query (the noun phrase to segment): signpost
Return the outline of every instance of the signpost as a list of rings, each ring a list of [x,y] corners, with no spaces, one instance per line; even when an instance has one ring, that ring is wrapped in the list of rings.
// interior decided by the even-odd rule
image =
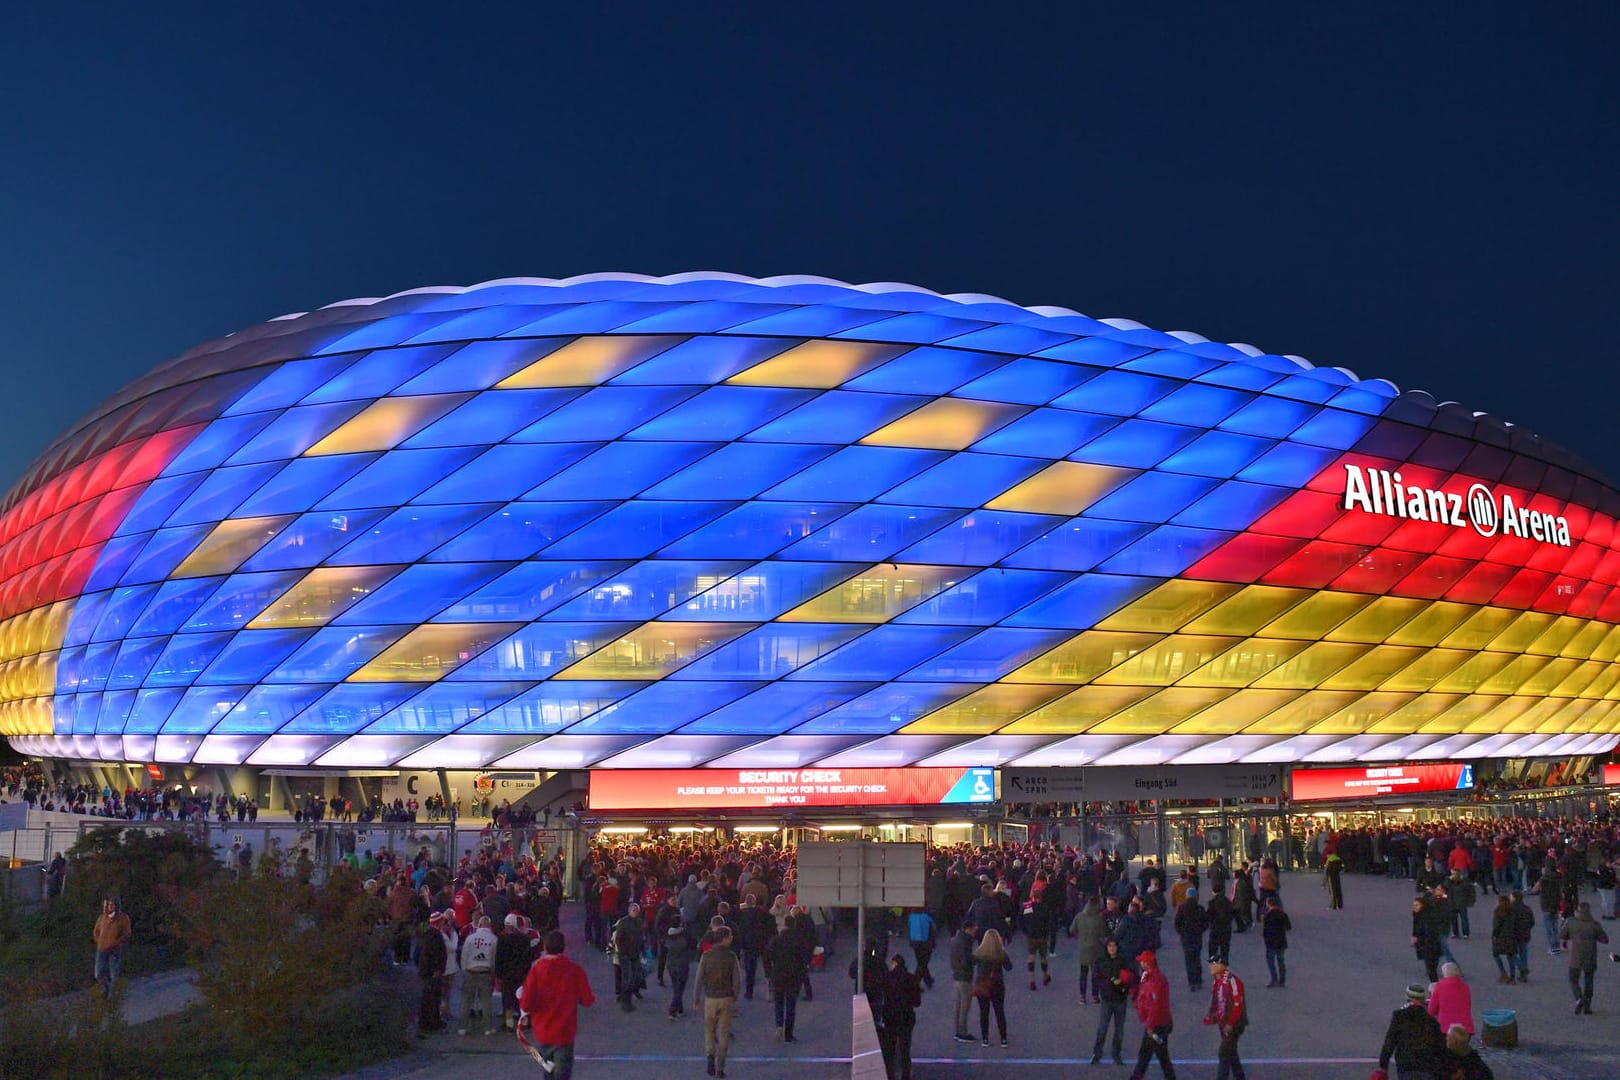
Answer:
[[[857,949],[865,948],[865,911],[867,907],[920,907],[925,904],[926,870],[926,847],[923,843],[831,842],[802,842],[796,850],[797,880],[797,901],[808,906],[857,908]],[[864,952],[856,962],[856,994],[864,993]]]

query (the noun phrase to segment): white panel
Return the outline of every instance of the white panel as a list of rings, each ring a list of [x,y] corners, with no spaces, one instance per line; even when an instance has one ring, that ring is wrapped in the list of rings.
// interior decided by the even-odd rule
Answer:
[[[1374,758],[1378,748],[1391,741],[1394,736],[1386,735],[1360,735],[1348,737],[1309,753],[1303,760],[1316,763],[1339,762],[1352,762]]]
[[[828,767],[854,768],[859,767],[900,767],[908,765],[927,755],[961,742],[961,736],[945,735],[890,735],[848,748],[822,759],[818,764]]]
[[[1138,737],[1133,735],[1099,736],[1077,735],[1016,757],[1011,763],[1022,766],[1059,766],[1088,764],[1100,757],[1134,741]]]
[[[1043,746],[1059,740],[1049,735],[988,735],[949,747],[920,760],[917,764],[923,766],[953,767],[1000,766],[1021,755],[1030,753]]]
[[[476,734],[472,735],[449,735],[403,758],[399,763],[400,768],[415,768],[480,769],[499,757],[515,752],[534,741],[533,735],[503,735]]]
[[[380,767],[393,765],[412,752],[433,741],[434,736],[403,734],[361,735],[351,736],[315,761],[316,766],[329,767]]]
[[[1223,738],[1218,738],[1203,745],[1190,748],[1183,754],[1178,763],[1197,764],[1230,764],[1255,760],[1253,756],[1265,747],[1279,740],[1281,736],[1269,735],[1234,735]]]
[[[1309,753],[1326,746],[1338,740],[1341,736],[1329,735],[1300,735],[1285,739],[1246,756],[1244,760],[1252,762],[1269,762],[1286,763],[1299,760]]]
[[[617,751],[630,747],[641,741],[641,737],[629,735],[556,735],[538,741],[526,748],[496,762],[497,766],[511,768],[575,769],[586,767]]]
[[[122,738],[124,759],[133,762],[151,762],[154,758],[157,743],[154,735],[138,735],[124,734]]]
[[[158,734],[154,760],[161,762],[185,763],[191,761],[197,749],[202,743],[204,736],[196,734],[182,735],[170,735]]]
[[[864,736],[832,735],[783,735],[747,746],[710,762],[710,767],[723,768],[797,768],[821,759],[846,747],[858,744],[864,740]]]
[[[639,745],[597,763],[600,768],[691,768],[698,767],[722,755],[735,751],[753,741],[758,736],[694,735],[667,735]]]
[[[248,759],[247,764],[261,766],[284,765],[308,765],[329,748],[340,742],[342,737],[304,734],[279,734],[267,739]]]
[[[200,764],[221,764],[234,765],[243,763],[253,751],[265,738],[263,734],[208,735],[193,756],[193,761]]]
[[[1102,755],[1095,761],[1096,765],[1152,765],[1172,763],[1178,764],[1185,763],[1184,756],[1187,752],[1207,743],[1209,735],[1161,735],[1144,739]]]

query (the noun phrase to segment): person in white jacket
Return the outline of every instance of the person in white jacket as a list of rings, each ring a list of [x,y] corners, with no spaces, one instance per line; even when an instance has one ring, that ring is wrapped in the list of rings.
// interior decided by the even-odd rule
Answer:
[[[496,1026],[494,1018],[498,1010],[489,1008],[494,958],[499,939],[491,927],[491,919],[482,915],[461,943],[460,964],[462,971],[462,1026],[457,1032],[465,1036],[476,1020],[484,1022],[484,1035],[494,1035]]]

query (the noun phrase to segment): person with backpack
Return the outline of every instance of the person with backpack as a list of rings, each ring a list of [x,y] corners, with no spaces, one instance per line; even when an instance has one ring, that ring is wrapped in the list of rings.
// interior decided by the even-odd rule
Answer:
[[[1238,1040],[1248,1026],[1244,985],[1239,977],[1232,973],[1224,959],[1213,959],[1209,964],[1212,980],[1212,988],[1210,1008],[1203,1021],[1205,1025],[1216,1027],[1220,1037],[1217,1064],[1216,1080],[1245,1080],[1245,1072],[1238,1053]]]

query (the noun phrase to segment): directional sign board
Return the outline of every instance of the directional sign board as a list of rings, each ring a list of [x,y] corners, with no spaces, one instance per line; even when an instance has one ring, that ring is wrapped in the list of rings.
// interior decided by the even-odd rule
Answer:
[[[805,842],[797,847],[797,899],[800,904],[825,907],[919,907],[925,905],[926,862],[925,845],[920,843],[881,843],[861,841],[857,842]]]

